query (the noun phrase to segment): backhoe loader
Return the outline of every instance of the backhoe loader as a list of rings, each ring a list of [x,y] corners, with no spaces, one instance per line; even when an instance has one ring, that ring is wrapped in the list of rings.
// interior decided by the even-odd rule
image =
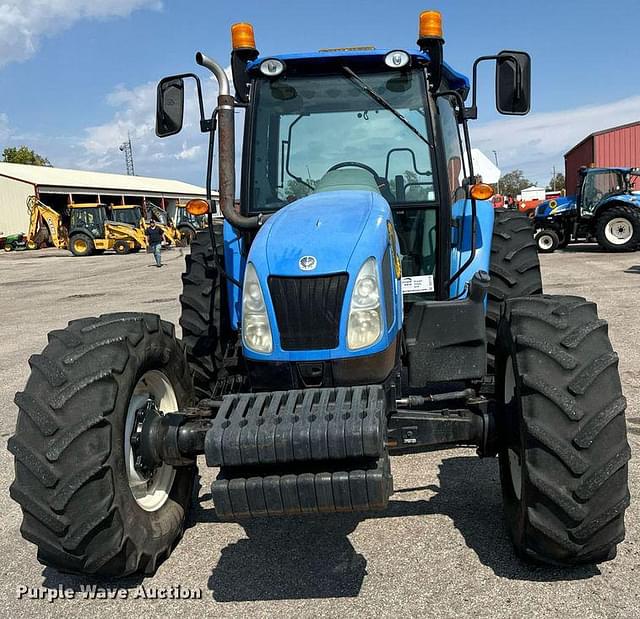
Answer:
[[[97,203],[90,204],[70,204],[69,240],[68,245],[71,252],[76,256],[85,256],[93,254],[102,253],[106,250],[113,250],[118,254],[123,255],[146,247],[146,240],[142,229],[130,224],[110,220],[106,205]]]

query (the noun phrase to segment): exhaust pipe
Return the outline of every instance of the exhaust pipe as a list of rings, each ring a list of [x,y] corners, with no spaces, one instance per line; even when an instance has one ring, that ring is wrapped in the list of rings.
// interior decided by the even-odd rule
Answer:
[[[262,215],[246,217],[237,212],[234,207],[235,195],[235,136],[234,99],[230,92],[229,79],[221,66],[200,52],[195,55],[197,64],[210,70],[216,78],[219,88],[217,112],[218,116],[219,172],[219,203],[221,211],[226,220],[234,227],[240,229],[257,229],[262,223]]]

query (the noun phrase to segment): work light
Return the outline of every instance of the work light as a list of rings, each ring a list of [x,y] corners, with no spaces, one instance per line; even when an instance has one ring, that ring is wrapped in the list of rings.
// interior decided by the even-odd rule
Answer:
[[[260,72],[264,75],[268,77],[276,77],[283,73],[284,69],[284,63],[277,59],[270,58],[272,59],[266,59],[260,63]]]
[[[400,50],[396,50],[388,53],[385,57],[385,63],[388,67],[398,69],[402,68],[408,65],[410,61],[410,56],[404,51]]]

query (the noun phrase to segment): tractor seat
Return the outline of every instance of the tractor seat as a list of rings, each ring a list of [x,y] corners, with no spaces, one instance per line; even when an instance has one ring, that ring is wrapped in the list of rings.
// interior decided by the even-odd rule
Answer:
[[[341,169],[329,171],[318,181],[314,193],[347,190],[368,191],[381,193],[372,174],[363,169],[355,168],[341,168]]]

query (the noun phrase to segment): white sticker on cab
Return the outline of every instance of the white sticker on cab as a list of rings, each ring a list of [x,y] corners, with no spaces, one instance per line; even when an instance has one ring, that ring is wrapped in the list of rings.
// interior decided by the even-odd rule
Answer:
[[[420,275],[422,276],[404,277],[402,279],[402,294],[409,294],[427,292],[434,292],[434,279],[433,275]]]

